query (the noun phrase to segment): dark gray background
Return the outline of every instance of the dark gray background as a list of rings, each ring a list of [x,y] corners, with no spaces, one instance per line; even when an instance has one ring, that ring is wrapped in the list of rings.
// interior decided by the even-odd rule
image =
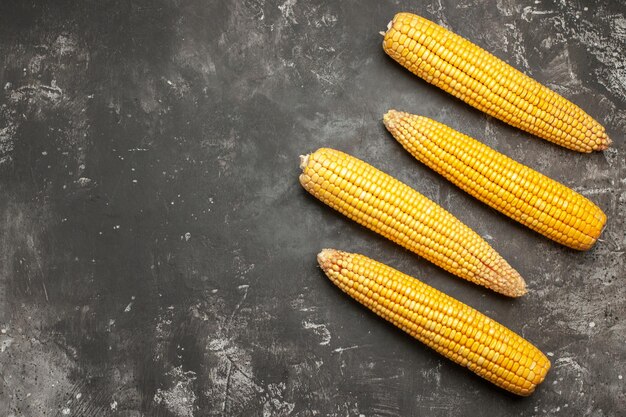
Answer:
[[[389,1],[169,1],[3,1],[0,9],[0,416],[291,416],[626,415],[626,311],[625,263],[626,166],[623,133],[626,126],[626,7],[623,2],[487,0]],[[415,276],[482,311],[528,338],[551,357],[553,368],[534,396],[524,399],[505,393],[425,348],[354,303],[331,285],[317,266],[314,255],[324,246],[360,252]],[[298,156],[323,146],[344,150],[396,176],[444,206],[486,238],[526,278],[531,292],[520,300],[507,299],[456,278],[336,214],[303,191],[298,183]],[[581,155],[539,140],[486,116],[411,75],[383,53],[379,34],[396,11],[415,11],[471,39],[582,106],[606,126],[615,146],[604,153]],[[380,118],[389,107],[431,116],[578,190],[604,208],[609,220],[601,242],[585,254],[556,245],[474,200],[416,162],[386,133]]]

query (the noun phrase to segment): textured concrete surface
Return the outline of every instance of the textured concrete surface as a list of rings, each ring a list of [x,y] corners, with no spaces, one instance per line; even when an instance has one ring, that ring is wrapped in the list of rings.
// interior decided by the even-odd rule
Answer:
[[[626,411],[626,221],[626,7],[622,1],[473,0],[393,1],[186,1],[166,0],[41,2],[9,0],[0,2],[0,413],[4,416],[344,416],[454,416],[459,415],[624,416]],[[552,358],[553,370],[531,398],[517,399],[436,355],[349,300],[325,279],[314,258],[323,246],[361,252],[415,276],[481,310],[531,340]],[[521,300],[506,299],[459,280],[339,216],[305,193],[298,184],[298,155],[327,145],[349,152],[398,177],[444,206],[484,236],[527,280],[531,292]],[[578,103],[606,126],[615,146],[602,154],[580,155],[532,137],[485,116],[406,72],[382,53],[379,34],[396,11],[416,11],[469,38]],[[569,185],[598,203],[610,218],[601,242],[587,254],[557,246],[470,198],[410,158],[384,129],[380,117],[390,107],[436,118]]]

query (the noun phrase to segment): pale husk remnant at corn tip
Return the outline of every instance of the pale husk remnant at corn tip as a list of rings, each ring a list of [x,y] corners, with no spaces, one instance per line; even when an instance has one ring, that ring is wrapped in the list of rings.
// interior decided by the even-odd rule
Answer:
[[[429,118],[390,109],[384,116],[383,121],[388,130],[401,145],[418,160],[425,164],[468,193],[511,218],[561,244],[577,250],[588,250],[596,243],[606,223],[606,216],[602,210],[587,198],[562,184],[502,154],[472,138]]]
[[[479,235],[439,205],[393,177],[352,156],[333,149],[322,148],[311,154],[301,157],[301,169],[300,182],[307,191],[326,204],[358,223],[423,257],[438,266],[466,280],[481,285],[508,296],[517,297],[526,293],[526,286],[522,277]]]
[[[416,75],[482,111],[507,123],[542,138],[567,148],[585,153],[607,149],[611,142],[606,133],[604,127],[579,107],[466,39],[420,16],[409,13],[397,13],[388,26],[388,30],[384,33],[383,48],[388,55]]]
[[[344,292],[383,318],[444,356],[500,387],[521,396],[529,396],[544,379],[551,366],[548,358],[532,344],[517,334],[467,305],[403,273],[363,255],[344,252],[333,249],[324,249],[318,255],[318,262],[329,279]]]

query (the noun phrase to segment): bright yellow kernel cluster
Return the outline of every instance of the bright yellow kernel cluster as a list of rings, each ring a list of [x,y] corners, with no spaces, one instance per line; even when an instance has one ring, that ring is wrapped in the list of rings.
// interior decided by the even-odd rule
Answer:
[[[422,17],[408,13],[399,13],[394,18],[384,38],[383,47],[386,53],[413,73],[480,110],[511,125],[567,148],[582,152],[606,149],[610,143],[603,127],[595,120],[576,105],[462,37]]]
[[[384,117],[385,124],[394,137],[416,158],[468,193],[515,220],[559,243],[578,250],[587,250],[596,242],[606,222],[606,216],[600,208],[585,197],[565,186],[525,166],[481,143],[445,125],[428,118],[391,110]]]
[[[463,303],[411,277],[362,255],[343,252],[326,248],[318,256],[319,264],[331,281],[347,294],[380,316],[444,356],[465,367],[494,384],[516,394],[524,396],[530,395],[544,379],[550,367],[550,361],[541,351],[517,334]]]
[[[323,148],[303,158],[300,182],[307,191],[323,202],[346,216],[423,257],[444,269],[462,278],[509,296],[520,296],[526,292],[524,280],[484,239],[440,206],[406,185],[360,160],[337,150]]]

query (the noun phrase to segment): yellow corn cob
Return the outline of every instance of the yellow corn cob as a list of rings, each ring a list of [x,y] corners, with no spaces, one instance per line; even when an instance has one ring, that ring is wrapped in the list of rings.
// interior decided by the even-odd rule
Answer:
[[[582,152],[606,149],[611,143],[602,126],[579,107],[462,37],[422,17],[408,13],[398,13],[393,19],[384,35],[383,48],[388,55],[415,74],[478,109],[511,125],[567,148]]]
[[[607,218],[601,209],[585,197],[565,186],[517,162],[481,143],[445,125],[428,118],[391,110],[383,118],[387,128],[406,150],[419,160],[471,195],[526,226],[559,243],[578,250],[587,250],[595,243],[602,231]]]
[[[301,157],[301,169],[300,182],[305,189],[321,201],[348,217],[423,257],[444,269],[462,278],[509,296],[516,297],[526,293],[524,279],[480,236],[440,206],[401,182],[354,157],[333,149],[322,148],[312,154]]]
[[[502,388],[522,396],[529,396],[544,379],[550,367],[550,362],[546,356],[529,342],[510,330],[474,309],[451,297],[405,274],[362,255],[343,252],[332,249],[324,249],[318,256],[318,262],[330,280],[343,291],[378,315],[449,359],[469,369],[480,376]]]

